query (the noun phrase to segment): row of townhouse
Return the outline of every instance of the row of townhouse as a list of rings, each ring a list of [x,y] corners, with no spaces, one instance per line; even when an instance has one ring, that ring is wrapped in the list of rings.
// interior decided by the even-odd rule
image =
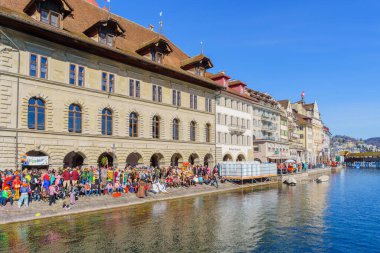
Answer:
[[[213,75],[209,70],[214,66],[211,59],[204,55],[189,56],[164,36],[151,28],[146,28],[99,7],[95,1],[79,0],[9,0],[0,2],[0,139],[0,162],[3,168],[19,167],[25,157],[48,157],[47,165],[54,167],[71,166],[98,166],[105,156],[111,165],[123,167],[127,165],[180,166],[185,162],[213,166],[218,162],[230,160],[257,160],[263,162],[274,162],[291,158],[292,150],[291,139],[282,137],[289,135],[289,122],[283,123],[284,115],[282,106],[270,96],[247,88],[245,83],[230,78],[223,71]],[[300,147],[295,154],[302,159],[305,151]],[[297,111],[297,115],[305,112]]]

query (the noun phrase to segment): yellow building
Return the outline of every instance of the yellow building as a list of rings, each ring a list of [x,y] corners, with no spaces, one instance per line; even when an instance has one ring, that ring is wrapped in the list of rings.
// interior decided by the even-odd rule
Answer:
[[[189,57],[164,36],[106,11],[83,0],[9,0],[0,2],[0,87],[1,102],[0,113],[0,131],[1,135],[0,154],[1,169],[20,166],[20,155],[25,154],[31,156],[48,156],[50,166],[56,167],[84,165],[98,165],[106,156],[111,164],[122,167],[127,164],[178,165],[185,161],[195,164],[202,163],[213,165],[215,154],[215,90],[223,89],[206,77],[205,73],[212,65],[210,59],[203,55]]]
[[[323,124],[320,115],[317,103],[305,104],[304,100],[300,101],[292,104],[292,107],[295,111],[299,127],[299,131],[300,139],[302,143],[306,150],[306,161],[314,164],[318,163],[322,163],[323,159]]]

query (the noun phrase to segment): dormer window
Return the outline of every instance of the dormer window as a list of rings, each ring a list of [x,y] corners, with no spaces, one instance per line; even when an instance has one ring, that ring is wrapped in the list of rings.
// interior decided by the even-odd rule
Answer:
[[[190,72],[198,76],[204,77],[207,69],[214,67],[210,59],[202,54],[197,56],[190,58],[186,59],[181,62],[181,68]]]
[[[109,20],[103,20],[98,22],[89,28],[84,32],[87,36],[100,43],[101,44],[112,47],[116,46],[115,45],[116,38],[117,36],[121,36],[124,34],[125,30],[121,27],[117,21],[112,19],[107,19]]]
[[[196,75],[204,77],[205,75],[205,69],[202,67],[195,67],[195,71]]]
[[[153,61],[162,64],[164,61],[165,56],[171,53],[172,51],[171,47],[167,41],[159,37],[157,37],[143,44],[140,48],[136,50],[137,53],[147,58],[149,58]]]
[[[106,32],[107,31],[100,31],[99,34],[99,42],[102,44],[107,45],[111,47],[115,46],[114,45],[114,40],[115,36],[111,34]]]
[[[53,11],[43,10],[41,10],[40,21],[44,23],[49,24],[55,27],[60,27],[60,22],[61,16],[60,14]]]
[[[24,12],[28,14],[37,20],[54,27],[61,28],[61,24],[63,19],[64,19],[72,13],[73,9],[67,4],[65,0],[31,0],[28,5],[24,8]]]

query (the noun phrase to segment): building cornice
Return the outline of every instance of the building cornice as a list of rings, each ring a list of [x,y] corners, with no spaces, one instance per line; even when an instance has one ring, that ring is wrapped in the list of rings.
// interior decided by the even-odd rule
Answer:
[[[216,146],[215,142],[204,142],[182,141],[180,140],[176,141],[168,139],[159,139],[139,137],[134,137],[114,135],[108,136],[100,134],[73,133],[65,132],[61,132],[45,130],[39,131],[41,130],[33,130],[29,129],[21,128],[17,130],[14,128],[6,128],[0,127],[0,131],[4,131],[16,133],[16,132],[21,133],[43,135],[45,139],[47,135],[58,136],[63,136],[76,138],[80,137],[87,138],[89,137],[94,138],[99,138],[112,141],[112,140],[116,140],[137,141],[162,142],[174,144],[186,144],[200,145]]]
[[[0,75],[12,76],[13,77],[20,78],[31,81],[35,81],[41,83],[45,83],[50,85],[54,85],[70,89],[79,90],[91,93],[95,93],[109,97],[116,97],[125,99],[130,100],[137,101],[149,104],[155,104],[155,105],[175,108],[179,110],[189,111],[199,113],[210,115],[214,115],[214,113],[200,110],[196,110],[184,107],[180,107],[170,104],[159,102],[154,101],[141,98],[137,98],[117,93],[111,93],[91,88],[86,87],[82,87],[71,85],[66,83],[38,78],[28,76],[20,74],[9,72],[4,71],[0,71]],[[24,83],[24,85],[29,85],[27,84]],[[37,84],[32,84],[35,85]]]

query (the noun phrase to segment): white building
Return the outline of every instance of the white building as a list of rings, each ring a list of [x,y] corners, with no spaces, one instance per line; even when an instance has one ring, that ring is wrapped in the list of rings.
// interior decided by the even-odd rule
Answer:
[[[211,78],[219,84],[227,88],[217,96],[216,103],[216,153],[217,161],[238,161],[253,160],[252,151],[252,110],[253,112],[252,102],[249,96],[245,92],[246,84],[240,81],[230,81],[230,77],[223,72],[221,72],[211,77]]]

